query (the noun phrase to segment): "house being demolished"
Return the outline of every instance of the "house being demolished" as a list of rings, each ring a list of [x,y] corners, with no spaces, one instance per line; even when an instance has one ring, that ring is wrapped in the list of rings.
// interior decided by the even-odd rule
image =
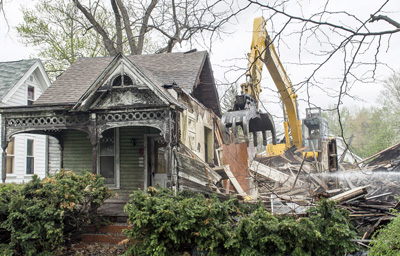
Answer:
[[[5,106],[1,108],[2,126],[2,181],[7,180],[7,148],[14,135],[26,133],[51,136],[49,148],[60,148],[47,154],[50,174],[62,168],[76,171],[89,170],[104,176],[107,185],[115,190],[119,196],[113,200],[126,202],[131,191],[157,185],[178,191],[189,190],[205,193],[217,192],[223,197],[233,193],[247,200],[263,200],[274,214],[301,214],[320,197],[326,197],[338,202],[340,206],[351,211],[352,217],[357,219],[360,227],[365,228],[366,239],[379,224],[394,216],[389,210],[400,208],[396,198],[398,191],[397,172],[400,161],[398,157],[400,146],[396,145],[361,162],[366,166],[338,164],[345,172],[324,170],[315,159],[304,159],[300,152],[287,150],[285,154],[272,157],[258,157],[255,148],[244,143],[223,145],[220,123],[221,111],[208,53],[192,51],[185,53],[174,53],[153,55],[104,57],[79,59],[54,82],[31,106]]]
[[[2,147],[3,151],[2,182],[6,180],[7,160],[7,147],[14,135],[23,133],[44,134],[56,139],[52,141],[61,149],[57,156],[49,154],[49,162],[59,161],[50,165],[49,174],[61,168],[77,171],[89,170],[104,176],[108,186],[116,190],[121,200],[126,200],[131,191],[157,185],[177,190],[187,189],[212,192],[221,178],[207,163],[215,164],[216,140],[215,133],[218,119],[221,114],[219,101],[208,53],[192,51],[185,53],[176,53],[134,56],[122,56],[79,59],[67,70],[30,106],[2,107]]]

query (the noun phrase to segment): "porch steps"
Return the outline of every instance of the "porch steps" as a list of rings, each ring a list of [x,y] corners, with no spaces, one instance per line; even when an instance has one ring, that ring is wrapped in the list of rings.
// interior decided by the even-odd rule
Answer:
[[[110,198],[105,201],[107,203],[127,203],[129,200],[129,196],[134,192],[131,190],[116,190],[116,196],[114,196]]]
[[[83,245],[86,244],[98,243],[101,244],[112,244],[117,245],[122,241],[126,239],[126,236],[121,232],[125,229],[129,229],[129,225],[124,223],[113,223],[115,224],[103,226],[98,229],[97,228],[93,226],[89,227],[87,233],[81,235],[81,242]]]

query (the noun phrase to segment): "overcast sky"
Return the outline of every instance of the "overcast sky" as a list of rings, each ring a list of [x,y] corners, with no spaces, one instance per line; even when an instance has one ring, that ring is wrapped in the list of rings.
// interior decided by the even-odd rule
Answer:
[[[267,29],[271,36],[275,36],[274,31],[280,30],[286,20],[282,17],[273,17],[273,23],[269,20],[271,13],[252,6],[237,17],[237,21],[225,29],[231,33],[224,35],[222,40],[218,40],[213,43],[211,58],[215,78],[219,81],[224,81],[225,74],[230,81],[239,80],[239,83],[244,82],[243,71],[235,68],[245,69],[247,67],[246,54],[250,49],[253,18],[263,15],[267,20]],[[33,7],[35,0],[5,0],[4,6],[9,27],[4,18],[0,16],[0,61],[8,61],[28,58],[35,55],[34,49],[25,47],[19,40],[14,28],[18,24],[22,22],[22,15],[20,11],[20,4]],[[305,79],[313,69],[306,64],[314,61],[308,54],[302,55],[304,59],[299,60],[299,49],[303,54],[308,51],[321,46],[314,42],[309,42],[299,46],[296,36],[289,33],[300,27],[292,26],[285,31],[279,41],[274,44],[279,50],[280,57],[294,85]],[[311,103],[324,108],[338,102],[334,92],[340,85],[340,73],[343,66],[343,58],[339,57],[332,59],[325,68],[320,70],[318,74],[321,78],[321,88],[311,86],[309,92]],[[379,60],[391,68],[378,67],[376,74],[377,79],[383,80],[391,74],[391,70],[400,71],[400,64],[398,60],[400,53],[400,33],[395,35],[383,42]],[[346,11],[355,15],[361,20],[366,20],[385,0],[330,0],[327,10],[334,11]],[[381,82],[377,81],[370,83],[354,83],[350,91],[351,95],[360,99],[356,100],[350,97],[345,97],[343,103],[347,106],[369,106],[376,103],[378,93],[381,88]],[[273,115],[281,116],[282,111],[278,102],[277,93],[273,92],[275,88],[265,68],[263,75],[262,85],[265,89],[262,93],[264,105]],[[296,15],[301,11],[304,15],[321,11],[321,1],[301,1],[303,6],[290,6],[287,11]],[[391,0],[382,13],[400,22],[400,5],[398,0]],[[300,109],[304,116],[304,110],[307,105],[304,101],[308,98],[304,86],[298,90],[300,102]],[[394,28],[381,20],[375,24],[369,24],[372,29],[381,30]],[[337,22],[344,24],[351,21],[345,20],[337,20],[333,14],[331,22]],[[364,74],[361,67],[358,76],[369,76]],[[175,51],[184,51],[188,49],[179,49]]]

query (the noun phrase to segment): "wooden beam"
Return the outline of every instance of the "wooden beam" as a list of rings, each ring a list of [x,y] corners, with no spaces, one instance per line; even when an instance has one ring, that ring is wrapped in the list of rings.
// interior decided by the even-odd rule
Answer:
[[[257,161],[252,161],[250,166],[250,170],[260,175],[273,181],[281,183],[281,184],[288,183],[289,183],[292,187],[295,182],[295,178],[271,167],[263,164]],[[298,180],[297,183],[301,186],[305,185],[304,181]]]
[[[229,178],[230,181],[238,193],[240,195],[245,196],[247,195],[242,188],[236,179],[236,178],[230,170],[229,166],[225,164],[224,169],[225,172]]]
[[[400,145],[400,143],[396,144],[379,152],[373,155],[362,160],[357,163],[360,164],[368,160],[370,160],[370,159],[380,155],[381,154],[396,147]]]
[[[363,194],[367,194],[367,186],[362,186],[364,187],[358,187],[345,192],[332,197],[327,200],[339,202],[345,201],[347,200]]]

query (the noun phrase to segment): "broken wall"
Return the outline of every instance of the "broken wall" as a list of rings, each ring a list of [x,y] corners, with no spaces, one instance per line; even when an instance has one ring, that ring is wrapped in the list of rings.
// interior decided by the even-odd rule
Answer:
[[[214,122],[213,117],[215,116],[212,111],[209,110],[193,98],[183,93],[180,97],[181,102],[188,108],[180,113],[180,141],[186,146],[202,160],[208,163],[214,163]]]

